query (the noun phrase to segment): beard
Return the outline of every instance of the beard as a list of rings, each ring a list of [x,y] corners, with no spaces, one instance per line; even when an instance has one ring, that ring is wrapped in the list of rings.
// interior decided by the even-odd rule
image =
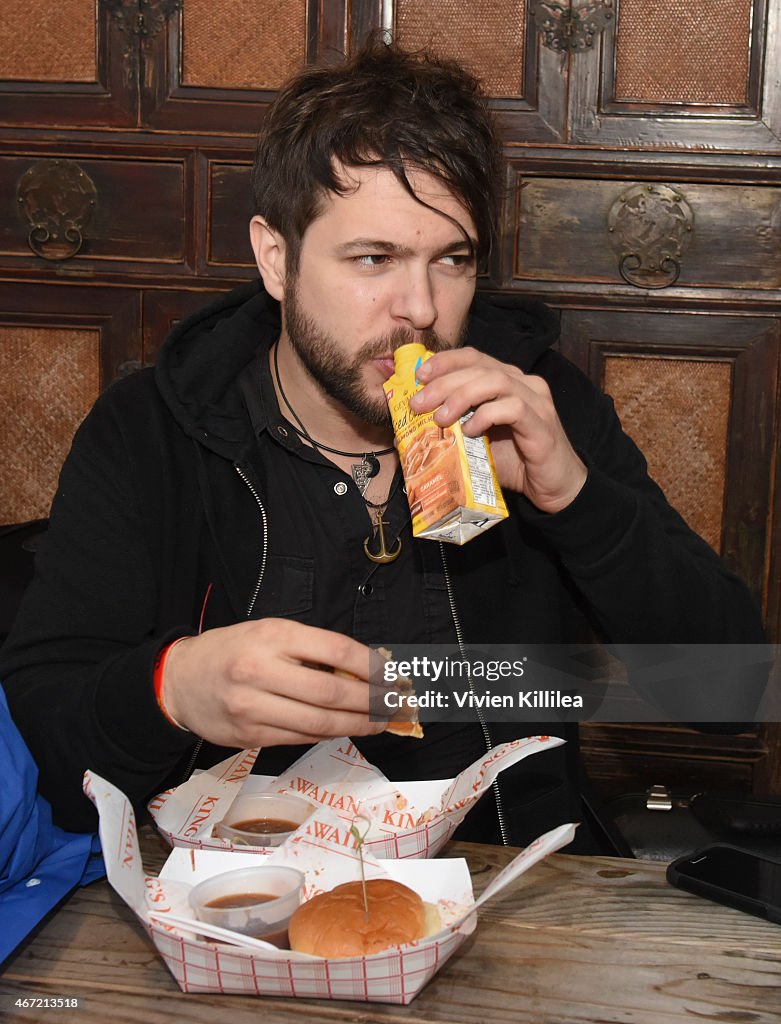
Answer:
[[[382,337],[366,341],[354,355],[347,356],[333,337],[320,329],[314,319],[306,314],[299,303],[296,284],[294,280],[285,286],[284,301],[284,319],[286,332],[292,347],[303,365],[325,393],[363,421],[373,426],[381,427],[392,425],[385,395],[374,396],[363,381],[362,369],[372,360],[391,354],[402,345],[410,343],[422,343],[429,350],[435,352],[462,345],[466,336],[467,320],[465,316],[459,330],[457,341],[452,345],[443,340],[434,329],[415,331],[410,328],[397,328]]]

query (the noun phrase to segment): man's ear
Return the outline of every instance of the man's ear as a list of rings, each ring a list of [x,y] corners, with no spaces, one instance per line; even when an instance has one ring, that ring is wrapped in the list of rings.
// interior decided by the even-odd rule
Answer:
[[[286,247],[284,239],[275,229],[271,228],[263,217],[255,216],[250,220],[250,239],[259,272],[263,280],[266,291],[274,298],[281,302],[283,296],[286,274]]]

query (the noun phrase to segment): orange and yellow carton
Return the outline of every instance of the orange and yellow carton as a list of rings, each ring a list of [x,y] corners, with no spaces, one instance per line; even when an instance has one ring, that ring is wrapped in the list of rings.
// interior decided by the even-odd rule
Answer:
[[[464,435],[462,427],[468,416],[444,429],[434,423],[434,412],[416,413],[409,407],[409,399],[423,386],[417,381],[416,372],[421,363],[434,355],[421,344],[414,343],[400,346],[394,354],[396,372],[383,384],[393,424],[411,512],[413,536],[444,541],[461,545],[507,517],[507,509],[497,478],[488,440],[485,436],[471,438]]]

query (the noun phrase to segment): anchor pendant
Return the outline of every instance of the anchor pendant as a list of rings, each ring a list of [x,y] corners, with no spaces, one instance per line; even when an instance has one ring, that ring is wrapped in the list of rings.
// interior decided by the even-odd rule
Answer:
[[[386,564],[394,561],[400,555],[402,544],[399,537],[395,547],[391,551],[386,547],[386,543],[384,531],[384,521],[382,517],[382,513],[378,512],[376,520],[376,524],[378,536],[379,549],[377,553],[372,553],[369,548],[369,543],[370,537],[365,539],[363,545],[366,556],[372,562],[378,564]]]

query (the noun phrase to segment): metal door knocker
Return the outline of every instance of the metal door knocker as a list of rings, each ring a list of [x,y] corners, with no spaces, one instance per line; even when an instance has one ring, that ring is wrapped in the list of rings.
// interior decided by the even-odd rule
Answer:
[[[17,204],[20,215],[29,227],[27,240],[32,251],[43,259],[57,261],[68,259],[76,255],[83,245],[85,230],[96,208],[97,192],[93,181],[75,161],[56,159],[47,159],[36,162],[21,177],[17,186]]]

